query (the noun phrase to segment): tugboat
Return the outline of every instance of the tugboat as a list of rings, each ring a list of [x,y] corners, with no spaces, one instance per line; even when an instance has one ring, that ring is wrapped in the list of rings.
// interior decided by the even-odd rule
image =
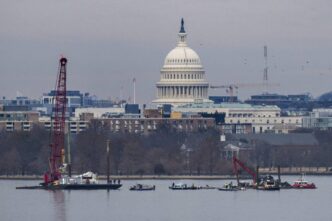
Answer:
[[[258,182],[257,189],[260,190],[268,190],[272,191],[276,190],[280,190],[279,182],[278,182],[275,180],[274,180],[273,176],[269,175],[259,179],[259,184]]]
[[[148,191],[155,190],[155,185],[138,184],[137,184],[134,185],[129,188],[130,191]]]
[[[200,188],[198,187],[193,184],[190,186],[186,185],[188,184],[178,183],[179,184],[172,183],[172,186],[169,187],[169,189],[174,190],[197,190]]]
[[[316,187],[314,183],[309,183],[309,182],[305,180],[305,176],[303,173],[300,178],[298,180],[294,181],[294,185],[293,183],[292,188],[297,189],[316,189]]]

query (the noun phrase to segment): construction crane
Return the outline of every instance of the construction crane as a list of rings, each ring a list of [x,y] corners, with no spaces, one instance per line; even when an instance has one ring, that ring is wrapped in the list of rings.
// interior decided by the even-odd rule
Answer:
[[[61,171],[64,165],[64,161],[65,133],[66,108],[66,71],[67,59],[63,56],[59,61],[59,68],[56,83],[55,95],[53,105],[54,105],[52,114],[51,119],[53,123],[50,133],[51,134],[50,145],[49,172],[45,173],[44,178],[44,183],[47,184],[53,183],[59,180],[61,176]]]
[[[238,187],[240,183],[239,180],[239,167],[240,167],[244,170],[249,174],[251,175],[253,180],[253,184],[255,184],[257,181],[257,174],[249,168],[247,166],[246,167],[244,163],[240,161],[237,157],[233,156],[233,166],[234,172],[236,176]]]
[[[213,89],[226,89],[226,93],[229,94],[230,97],[233,97],[234,96],[234,92],[238,89],[239,86],[236,84],[231,84],[227,85],[210,85],[210,88]]]
[[[233,102],[234,95],[236,94],[238,89],[241,88],[253,88],[266,87],[267,85],[273,87],[273,86],[277,87],[281,85],[277,83],[268,83],[270,84],[264,83],[233,83],[235,84],[219,85],[210,85],[210,88],[213,89],[226,89],[226,93],[230,96],[230,102]]]

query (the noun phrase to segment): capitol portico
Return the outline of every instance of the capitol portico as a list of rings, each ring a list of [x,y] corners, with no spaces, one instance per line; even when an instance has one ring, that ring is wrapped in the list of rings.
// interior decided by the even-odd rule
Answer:
[[[161,76],[160,81],[156,83],[157,91],[157,99],[152,102],[159,105],[164,104],[172,104],[173,106],[177,106],[183,104],[199,102],[200,103],[212,103],[208,98],[208,89],[209,85],[205,78],[205,72],[198,55],[195,51],[188,47],[186,41],[187,33],[185,32],[183,19],[182,18],[180,31],[178,34],[179,39],[176,47],[168,53],[165,59],[164,64],[160,72]]]

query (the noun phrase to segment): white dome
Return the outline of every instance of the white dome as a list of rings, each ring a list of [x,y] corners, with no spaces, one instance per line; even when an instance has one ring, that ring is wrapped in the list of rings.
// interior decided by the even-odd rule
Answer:
[[[208,98],[208,89],[209,85],[205,78],[205,72],[198,54],[188,46],[186,40],[187,34],[184,29],[184,22],[182,18],[180,32],[178,33],[179,39],[176,47],[169,52],[164,60],[164,64],[160,72],[160,81],[156,83],[157,91],[157,99],[152,102],[159,105],[164,104],[171,104],[176,106],[178,105],[197,102],[211,102]]]
[[[190,48],[186,46],[177,46],[177,47],[170,51],[166,57],[164,63],[164,65],[201,65],[200,59],[198,55],[195,51]]]

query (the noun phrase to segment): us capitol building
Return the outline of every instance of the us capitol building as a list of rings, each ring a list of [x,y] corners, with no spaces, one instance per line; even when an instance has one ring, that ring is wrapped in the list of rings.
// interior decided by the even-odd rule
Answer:
[[[178,42],[176,47],[168,53],[165,59],[164,64],[160,72],[161,77],[159,82],[156,83],[157,91],[157,99],[152,102],[157,105],[168,104],[175,106],[192,103],[213,103],[208,98],[208,89],[209,85],[205,78],[205,73],[199,57],[197,53],[189,47],[188,47],[186,42],[187,34],[184,28],[184,22],[182,18],[181,23],[181,27],[178,36]]]

